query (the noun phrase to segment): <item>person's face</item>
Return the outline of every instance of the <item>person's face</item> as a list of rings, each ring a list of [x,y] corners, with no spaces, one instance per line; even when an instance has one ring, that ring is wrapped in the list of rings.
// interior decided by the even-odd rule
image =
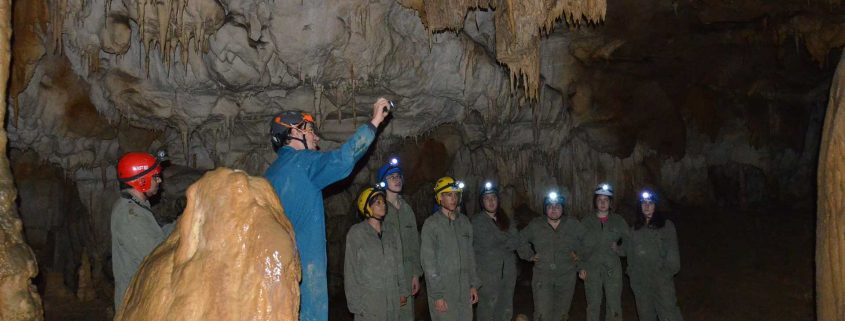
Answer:
[[[609,197],[605,195],[598,195],[596,198],[596,207],[599,212],[605,212],[609,211],[611,203],[611,201]]]
[[[402,177],[400,173],[392,173],[386,177],[387,185],[388,189],[396,193],[401,192],[403,185],[403,181]]]
[[[153,175],[150,180],[150,189],[145,192],[146,197],[151,197],[158,193],[160,185],[161,181],[162,183],[162,178],[160,172],[159,174]]]
[[[643,213],[646,220],[650,220],[652,218],[655,211],[655,205],[653,202],[649,201],[644,201],[646,202],[642,202],[641,207]]]
[[[497,195],[493,194],[487,194],[482,197],[482,203],[485,211],[489,213],[494,213],[497,211],[498,207],[498,199]]]
[[[451,211],[455,211],[457,207],[458,203],[458,192],[445,192],[440,195],[441,205],[444,209]]]
[[[554,220],[558,220],[562,217],[563,211],[563,209],[562,204],[551,204],[547,206],[546,207],[546,214],[549,219]]]
[[[386,211],[385,200],[383,195],[379,195],[375,197],[370,201],[370,206],[372,213],[373,218],[382,219],[386,215]]]
[[[305,128],[296,130],[301,133],[300,134],[304,135],[304,138],[307,143],[307,148],[310,150],[316,150],[319,148],[318,145],[320,138],[317,134],[314,129],[314,123],[306,123]]]

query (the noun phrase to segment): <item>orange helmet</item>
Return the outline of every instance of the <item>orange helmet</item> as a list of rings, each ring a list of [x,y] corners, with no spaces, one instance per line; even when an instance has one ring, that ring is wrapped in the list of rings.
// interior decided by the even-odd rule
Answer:
[[[162,169],[161,164],[165,159],[166,155],[163,151],[159,151],[156,156],[143,152],[130,152],[123,155],[119,160],[117,166],[117,177],[120,182],[130,186],[138,191],[143,193],[148,191],[151,186],[151,182],[154,176],[160,174]]]

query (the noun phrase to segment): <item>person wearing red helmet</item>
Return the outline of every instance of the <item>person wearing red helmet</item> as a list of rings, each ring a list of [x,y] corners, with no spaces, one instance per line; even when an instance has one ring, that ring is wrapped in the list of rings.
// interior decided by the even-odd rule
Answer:
[[[121,196],[114,204],[111,214],[112,258],[113,273],[115,281],[114,306],[116,311],[120,308],[126,290],[143,259],[165,239],[166,234],[153,215],[150,205],[149,198],[158,193],[161,180],[162,162],[166,159],[163,151],[156,156],[142,152],[130,152],[123,155],[119,160],[117,166],[117,175],[121,191]]]

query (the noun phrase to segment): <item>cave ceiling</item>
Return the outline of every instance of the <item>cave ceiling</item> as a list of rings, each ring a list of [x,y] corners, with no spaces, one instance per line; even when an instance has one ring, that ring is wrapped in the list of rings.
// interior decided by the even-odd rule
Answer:
[[[453,163],[479,161],[481,168],[497,168],[504,181],[550,175],[563,169],[567,176],[587,168],[574,162],[605,163],[597,173],[635,185],[645,182],[670,184],[667,174],[712,163],[743,162],[761,168],[782,170],[798,165],[804,154],[806,129],[811,117],[800,108],[823,101],[830,75],[829,59],[845,42],[840,3],[781,0],[610,1],[499,0],[471,1],[386,0],[378,1],[193,0],[37,0],[15,2],[13,60],[8,119],[11,148],[35,152],[42,160],[62,167],[71,178],[106,181],[118,156],[125,151],[167,148],[179,166],[206,169],[227,165],[259,175],[274,157],[266,141],[269,116],[282,110],[299,109],[316,114],[326,149],[335,146],[368,118],[371,101],[384,94],[400,105],[378,143],[385,153],[410,153],[391,144],[438,134],[445,142],[446,168],[467,172]],[[758,154],[765,148],[792,151],[780,160]],[[567,184],[588,186],[595,179],[569,179]],[[551,165],[541,170],[524,165],[541,160]],[[523,183],[529,192],[550,182]],[[631,167],[642,165],[651,172],[630,174]]]

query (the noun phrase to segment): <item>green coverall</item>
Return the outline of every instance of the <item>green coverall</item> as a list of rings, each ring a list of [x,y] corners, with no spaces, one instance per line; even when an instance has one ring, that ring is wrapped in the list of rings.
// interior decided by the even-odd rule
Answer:
[[[402,262],[404,277],[408,281],[406,285],[407,289],[406,293],[411,293],[411,281],[413,277],[418,277],[422,275],[422,269],[420,263],[420,244],[419,233],[416,222],[416,217],[411,207],[405,200],[398,196],[399,208],[396,208],[391,202],[387,202],[387,214],[384,220],[384,224],[391,230],[399,232],[400,255]],[[400,308],[400,320],[405,321],[414,321],[414,296],[409,295],[407,304]]]
[[[398,234],[383,227],[381,237],[366,220],[352,226],[347,235],[344,266],[344,285],[349,311],[355,315],[355,320],[399,321],[400,296],[408,296],[410,292],[406,288],[408,283],[401,271],[402,266],[399,254]]]
[[[662,228],[643,227],[638,230],[632,230],[629,241],[625,248],[628,258],[628,264],[627,271],[635,297],[639,317],[640,321],[672,321],[683,321],[677,302],[673,278],[680,270],[680,261],[675,227],[671,221],[667,220]]]
[[[476,214],[472,219],[473,233],[473,240],[478,276],[483,285],[479,289],[479,302],[477,308],[477,321],[512,321],[514,290],[517,278],[515,249],[522,243],[514,224],[510,224],[509,229],[505,231],[500,230],[495,221],[484,212]]]
[[[581,268],[581,260],[587,257],[585,245],[586,230],[579,221],[573,218],[563,217],[555,230],[548,222],[544,216],[533,219],[520,233],[521,239],[533,245],[533,249],[526,243],[519,247],[519,255],[522,259],[529,260],[536,254],[538,258],[533,267],[532,292],[534,299],[534,321],[557,321],[568,320],[570,308],[577,278],[577,273]]]
[[[622,321],[621,297],[623,282],[623,271],[619,257],[625,254],[620,250],[614,251],[611,244],[622,241],[620,245],[627,242],[629,229],[628,225],[622,217],[614,213],[609,213],[607,223],[602,223],[595,214],[591,214],[581,220],[587,231],[591,256],[583,262],[587,271],[587,276],[585,280],[585,288],[587,303],[587,321],[599,321],[600,308],[602,301],[602,289],[606,300],[606,320],[617,321]]]
[[[430,216],[424,223],[421,234],[421,261],[427,284],[428,303],[432,321],[472,321],[473,312],[470,296],[470,288],[478,289],[481,284],[477,276],[474,252],[472,247],[473,235],[471,223],[467,217],[456,213],[455,220],[450,220],[441,210]],[[435,301],[443,298],[448,306],[448,311],[441,313],[435,309]]]
[[[123,301],[124,295],[132,279],[145,257],[149,254],[165,239],[166,235],[155,219],[150,209],[150,204],[148,200],[141,200],[124,193],[124,195],[114,203],[111,214],[110,228],[112,239],[112,265],[115,282],[114,303],[115,311],[118,311]]]

